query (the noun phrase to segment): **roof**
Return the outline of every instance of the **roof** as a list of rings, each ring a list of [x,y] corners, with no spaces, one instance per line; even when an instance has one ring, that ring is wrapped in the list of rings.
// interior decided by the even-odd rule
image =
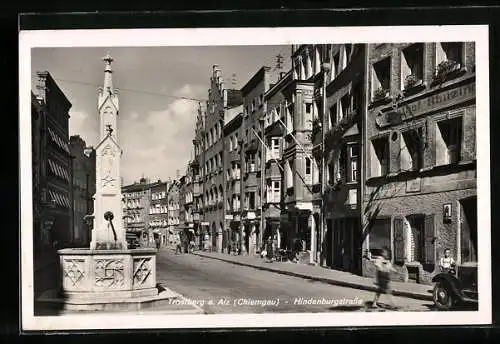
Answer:
[[[230,122],[236,117],[240,114],[243,113],[243,105],[239,105],[241,106],[234,107],[225,111],[224,118],[224,123],[228,123]]]
[[[265,74],[271,70],[271,68],[267,66],[264,66],[259,69],[249,81],[242,87],[241,92],[243,96],[244,96],[250,92],[260,81],[264,80]]]
[[[44,84],[47,89],[51,92],[55,91],[59,96],[64,104],[66,105],[68,111],[72,106],[73,105],[71,103],[63,92],[57,84],[51,75],[48,71],[37,71],[37,74],[39,78],[39,80],[45,80]],[[45,102],[48,99],[44,99]]]

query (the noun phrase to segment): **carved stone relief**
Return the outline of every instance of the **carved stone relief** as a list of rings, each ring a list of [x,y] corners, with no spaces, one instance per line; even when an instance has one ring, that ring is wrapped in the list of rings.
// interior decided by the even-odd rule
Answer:
[[[116,152],[110,144],[107,144],[104,148],[101,155],[102,169],[103,174],[105,178],[102,178],[102,187],[113,187],[116,180],[116,178],[113,178],[113,173],[114,169]]]
[[[99,287],[103,287],[111,289],[120,287],[124,286],[124,264],[123,259],[96,259],[95,262],[95,285]]]
[[[140,258],[138,259],[134,259],[133,265],[134,267],[134,276],[133,274],[134,285],[142,285],[146,282],[147,282],[149,277],[150,277],[152,272],[151,267],[151,258]]]
[[[84,279],[85,276],[84,259],[64,259],[64,278],[70,282],[73,287],[78,286],[79,282]]]

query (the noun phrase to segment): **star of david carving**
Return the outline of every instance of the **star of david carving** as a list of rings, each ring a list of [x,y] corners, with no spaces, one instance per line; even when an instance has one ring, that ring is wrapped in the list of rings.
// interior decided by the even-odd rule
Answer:
[[[102,179],[103,183],[103,187],[107,186],[108,184],[112,185],[112,182],[116,180],[116,179],[113,178],[110,175],[106,176],[106,177]]]

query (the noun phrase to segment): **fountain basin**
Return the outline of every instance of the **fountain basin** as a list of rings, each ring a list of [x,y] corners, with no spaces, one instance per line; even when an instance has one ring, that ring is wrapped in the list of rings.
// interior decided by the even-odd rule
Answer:
[[[62,276],[62,285],[61,296],[68,300],[75,299],[104,299],[108,300],[139,297],[157,296],[158,292],[156,285],[156,249],[150,248],[127,249],[121,250],[98,250],[69,248],[58,251]]]

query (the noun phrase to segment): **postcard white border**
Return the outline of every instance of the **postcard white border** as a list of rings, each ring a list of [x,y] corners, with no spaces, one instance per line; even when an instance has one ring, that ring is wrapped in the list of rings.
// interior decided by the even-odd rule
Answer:
[[[20,148],[21,244],[22,308],[21,325],[23,331],[38,330],[145,329],[167,328],[310,327],[413,325],[491,324],[491,260],[490,171],[489,110],[489,72],[488,25],[459,25],[450,26],[345,27],[287,28],[245,28],[86,30],[19,31],[20,119]],[[34,317],[33,312],[33,269],[32,258],[33,235],[32,231],[31,138],[30,116],[31,112],[31,47],[97,47],[195,46],[254,45],[345,43],[377,43],[418,42],[453,41],[474,41],[476,45],[477,176],[478,218],[478,245],[481,249],[478,254],[479,311],[472,312],[397,312],[357,313],[237,314],[195,315],[122,315],[114,314],[94,316],[90,315],[69,315],[54,317]]]

